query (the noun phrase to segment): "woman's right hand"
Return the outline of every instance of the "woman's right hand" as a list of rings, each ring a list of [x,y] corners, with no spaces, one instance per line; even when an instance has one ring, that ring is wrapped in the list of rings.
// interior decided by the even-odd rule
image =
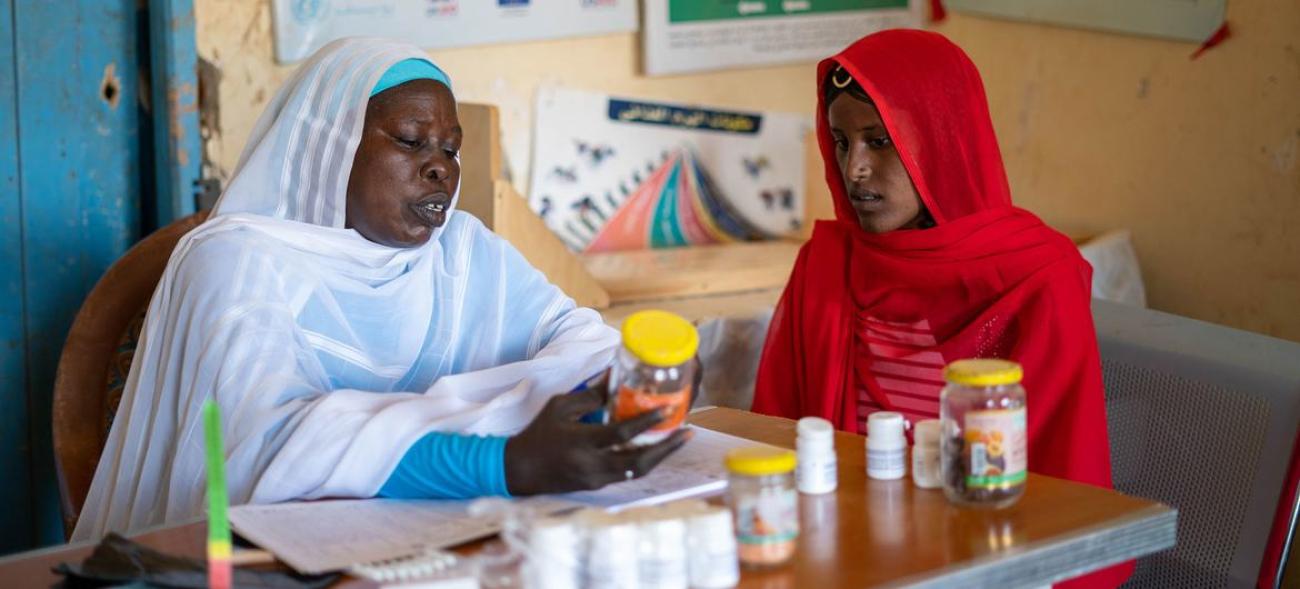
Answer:
[[[579,423],[581,417],[602,407],[603,396],[600,390],[592,389],[577,393],[558,395],[552,398],[538,415],[522,432],[508,440],[505,450],[506,483],[510,494],[516,496],[598,489],[609,484],[643,476],[689,439],[690,431],[683,428],[653,446],[627,447],[628,442],[665,418],[659,411],[651,411],[626,421],[605,425]]]

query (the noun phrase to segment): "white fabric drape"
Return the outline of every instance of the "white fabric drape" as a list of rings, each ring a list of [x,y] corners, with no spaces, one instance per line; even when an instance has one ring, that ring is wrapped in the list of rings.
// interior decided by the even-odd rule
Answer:
[[[359,140],[369,91],[389,66],[408,57],[428,58],[415,47],[374,39],[345,39],[323,48],[287,82],[259,120],[232,180],[209,221],[180,239],[152,299],[123,397],[73,539],[88,540],[202,514],[205,484],[201,405],[208,397],[217,400],[223,416],[230,495],[233,504],[330,497],[368,497],[377,492],[410,445],[430,430],[512,435],[528,423],[550,396],[565,392],[610,363],[618,338],[594,311],[579,308],[507,244],[466,213],[455,212],[426,245],[408,250],[380,246],[343,227],[348,175]]]

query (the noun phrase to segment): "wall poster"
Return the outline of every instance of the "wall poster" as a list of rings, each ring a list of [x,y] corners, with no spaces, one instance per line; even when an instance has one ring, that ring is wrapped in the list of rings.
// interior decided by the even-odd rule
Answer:
[[[518,42],[633,31],[637,29],[636,0],[273,0],[276,59],[282,63],[297,62],[331,41],[348,36],[381,36],[405,40],[428,50],[494,43]]]
[[[715,107],[665,103],[548,86],[538,92],[530,198],[531,207],[573,250],[591,252],[700,245],[778,238],[798,230],[803,222],[804,161],[802,145],[812,122],[803,114],[739,111]]]
[[[1159,37],[1199,43],[1208,40],[1225,21],[1226,0],[946,0],[944,5],[953,11],[986,16],[1115,32]]]
[[[920,0],[644,0],[644,68],[647,75],[675,74],[737,67],[758,66],[818,60],[836,53],[860,37],[882,29],[921,26],[923,6]]]

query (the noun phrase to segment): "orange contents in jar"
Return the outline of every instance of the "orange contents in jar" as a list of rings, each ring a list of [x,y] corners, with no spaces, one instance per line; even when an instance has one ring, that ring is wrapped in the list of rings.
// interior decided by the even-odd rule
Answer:
[[[727,454],[726,463],[729,474],[728,502],[733,514],[738,546],[738,556],[742,565],[751,568],[764,568],[778,566],[789,561],[796,551],[799,528],[798,497],[794,482],[793,472],[797,464],[796,454],[788,450],[762,446],[732,450]]]
[[[666,432],[677,429],[684,424],[691,397],[691,386],[676,391],[668,392],[659,392],[622,386],[618,391],[614,406],[613,417],[616,422],[626,421],[649,411],[667,409],[668,415],[649,431]]]
[[[796,540],[790,539],[777,542],[757,544],[750,544],[742,543],[738,544],[737,554],[740,561],[749,567],[763,567],[780,565],[790,560],[796,548]]]

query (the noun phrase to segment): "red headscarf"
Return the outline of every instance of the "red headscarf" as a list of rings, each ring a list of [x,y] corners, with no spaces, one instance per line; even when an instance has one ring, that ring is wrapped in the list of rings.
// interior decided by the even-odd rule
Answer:
[[[1029,469],[1035,472],[1110,488],[1111,484],[1108,442],[1099,358],[1090,308],[1090,268],[1071,241],[1028,212],[1014,207],[978,71],[962,50],[939,34],[916,30],[890,30],[867,36],[818,66],[818,86],[835,67],[844,67],[871,97],[924,204],[937,224],[934,228],[870,234],[860,228],[844,188],[822,96],[817,107],[817,134],[838,219],[817,223],[812,239],[804,246],[771,325],[759,371],[753,408],[756,412],[793,418],[819,415],[847,431],[857,432],[866,413],[880,408],[902,412],[912,419],[937,417],[942,366],[954,360],[977,357],[1008,357],[1023,364],[1028,401]],[[1131,564],[1086,576],[1087,586],[1115,586],[1131,573]]]

